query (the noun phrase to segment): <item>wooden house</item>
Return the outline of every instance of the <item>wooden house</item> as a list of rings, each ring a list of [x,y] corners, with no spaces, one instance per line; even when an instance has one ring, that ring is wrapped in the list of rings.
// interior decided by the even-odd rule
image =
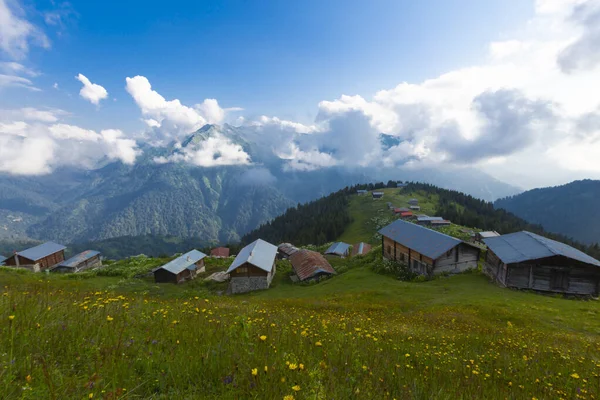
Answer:
[[[230,254],[230,249],[225,247],[219,247],[211,250],[210,255],[211,257],[218,258],[228,258]]]
[[[430,225],[435,221],[443,221],[445,220],[441,217],[436,217],[438,216],[431,217],[426,215],[422,215],[417,217],[416,222],[420,225]]]
[[[205,254],[197,250],[191,250],[166,264],[154,270],[153,271],[155,282],[160,283],[181,283],[188,280],[195,279],[198,273],[205,272],[205,266],[204,262]]]
[[[292,254],[289,258],[298,281],[305,281],[318,279],[324,276],[330,276],[336,274],[336,272],[327,260],[318,252],[302,249]]]
[[[409,208],[410,210],[415,211],[420,211],[420,206],[416,205],[411,205]]]
[[[483,239],[488,248],[485,264],[484,272],[500,285],[513,288],[577,295],[599,295],[600,286],[600,262],[584,253],[570,246],[527,231],[520,232]]]
[[[300,250],[294,246],[290,243],[281,243],[278,247],[278,257],[281,259],[289,259],[292,255],[298,251]]]
[[[373,191],[372,194],[372,198],[375,199],[379,199],[383,197],[384,196],[384,192],[378,191]]]
[[[277,247],[265,241],[258,239],[241,250],[227,271],[231,278],[229,288],[229,293],[243,293],[256,290],[268,289],[276,272],[276,258],[278,251]]]
[[[406,212],[410,212],[410,209],[405,207],[397,207],[393,209],[394,214],[400,214]]]
[[[414,215],[411,211],[408,211],[400,213],[400,217],[404,219],[411,219],[415,216]]]
[[[451,225],[451,221],[443,219],[439,220],[433,220],[430,222],[430,226],[433,228],[441,227],[443,226],[447,226]]]
[[[17,267],[26,268],[36,272],[46,270],[64,261],[65,260],[64,255],[65,246],[51,242],[47,242],[42,244],[20,252],[15,252],[15,254],[5,260],[5,265]]]
[[[335,242],[326,250],[324,254],[326,255],[330,255],[339,257],[343,258],[349,255],[349,251],[350,245],[346,243],[342,242]]]
[[[358,191],[357,189],[357,194],[360,195],[365,195],[369,192],[367,190],[359,189]]]
[[[444,272],[457,273],[477,267],[480,249],[453,237],[441,233],[422,226],[401,220],[397,220],[391,224],[383,228],[379,232],[382,236],[382,252],[384,258],[408,265],[413,272],[423,275],[431,275]]]
[[[100,252],[91,250],[87,250],[72,257],[67,260],[60,263],[51,269],[51,272],[75,273],[89,269],[102,267],[102,264]]]
[[[411,198],[408,202],[408,204],[413,206],[417,206],[419,203],[418,199],[414,198]]]
[[[370,244],[362,242],[353,245],[352,253],[352,256],[360,255],[364,255],[370,252],[372,248]]]

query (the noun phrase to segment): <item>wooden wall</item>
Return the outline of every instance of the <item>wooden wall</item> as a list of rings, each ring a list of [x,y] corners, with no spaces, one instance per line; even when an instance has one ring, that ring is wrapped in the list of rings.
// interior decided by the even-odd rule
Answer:
[[[600,267],[593,266],[582,263],[561,256],[557,256],[525,263],[517,263],[508,265],[506,277],[506,286],[522,289],[529,289],[548,292],[584,295],[597,295],[599,291],[600,281]]]
[[[492,251],[488,249],[486,256],[483,272],[497,282],[504,286],[506,286],[507,267]]]
[[[244,277],[263,276],[267,276],[269,273],[253,265],[248,263],[244,263],[229,274],[232,277]]]

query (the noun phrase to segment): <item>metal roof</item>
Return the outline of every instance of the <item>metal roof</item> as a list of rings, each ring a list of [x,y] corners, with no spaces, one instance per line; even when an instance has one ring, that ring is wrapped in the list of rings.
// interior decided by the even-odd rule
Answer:
[[[51,242],[47,242],[29,249],[24,250],[20,252],[17,252],[18,255],[33,261],[37,261],[52,254],[59,252],[67,248],[62,245]]]
[[[290,256],[290,261],[295,272],[299,279],[302,281],[318,275],[319,273],[331,275],[332,274],[337,274],[329,263],[320,253],[303,249],[296,252]]]
[[[274,245],[267,242],[261,239],[257,239],[256,241],[246,246],[240,251],[227,271],[228,274],[246,262],[255,266],[267,272],[272,271],[273,263],[277,254],[278,248]]]
[[[166,270],[174,274],[178,274],[196,263],[206,257],[206,254],[194,249],[180,256],[166,264],[160,267],[155,270],[162,269]]]
[[[493,231],[484,231],[478,233],[481,238],[487,238],[500,236],[501,235],[497,232]]]
[[[419,222],[428,221],[444,221],[444,218],[440,217],[421,216],[420,216],[416,218]]]
[[[372,246],[369,244],[363,242],[359,242],[361,243],[358,243],[353,246],[352,255],[361,255],[366,254],[371,251]]]
[[[100,252],[92,250],[87,250],[74,256],[65,261],[62,262],[58,265],[60,266],[73,268],[82,263],[100,254]]]
[[[278,247],[278,251],[282,253],[287,256],[289,256],[293,254],[299,250],[298,248],[294,246],[290,243],[281,243]]]
[[[0,266],[7,258],[1,255],[0,256]]]
[[[523,231],[510,234],[487,238],[483,239],[484,243],[506,264],[510,264],[556,256],[562,256],[588,264],[600,266],[600,262],[584,253],[566,244],[552,240],[536,234],[527,231]]]
[[[380,230],[379,233],[405,246],[418,252],[423,255],[432,259],[436,259],[451,249],[463,242],[453,237],[441,233],[424,227],[419,225],[401,220],[396,221]]]
[[[230,251],[230,249],[225,247],[220,247],[212,249],[210,255],[214,257],[229,257]]]
[[[350,246],[349,244],[342,242],[336,242],[331,245],[325,252],[325,254],[333,254],[343,256],[348,254],[348,250]]]

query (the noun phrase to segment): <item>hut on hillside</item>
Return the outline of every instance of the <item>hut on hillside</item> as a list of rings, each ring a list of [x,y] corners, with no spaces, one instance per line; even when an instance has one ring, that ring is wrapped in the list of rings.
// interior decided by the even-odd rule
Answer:
[[[444,272],[459,273],[471,268],[476,268],[479,257],[480,249],[453,237],[441,233],[422,226],[401,220],[397,220],[391,224],[383,228],[379,232],[382,236],[382,249],[383,257],[390,260],[405,263],[413,272],[424,275],[431,275]]]
[[[400,218],[405,219],[411,219],[415,216],[414,215],[411,211],[408,211],[400,213]]]
[[[278,257],[281,259],[289,259],[291,255],[292,255],[298,251],[299,249],[294,246],[290,243],[281,243],[278,247]]]
[[[434,221],[441,221],[445,220],[441,217],[437,217],[437,216],[432,217],[424,215],[422,215],[417,217],[417,223],[420,225],[432,225],[430,224]]]
[[[67,260],[60,263],[51,269],[51,272],[75,273],[89,269],[101,267],[102,265],[101,257],[100,252],[92,250],[87,250],[72,257]]]
[[[445,226],[449,226],[451,225],[451,221],[443,219],[439,220],[433,220],[430,222],[430,226],[433,228]]]
[[[231,278],[229,288],[229,293],[243,293],[256,290],[268,289],[275,274],[276,270],[275,266],[278,249],[277,247],[258,238],[256,241],[249,244],[241,250],[227,271]]]
[[[485,239],[495,237],[501,236],[500,235],[498,232],[494,231],[482,231],[484,232],[479,232],[475,234],[475,239],[481,242]]]
[[[191,250],[166,264],[153,270],[155,282],[160,283],[181,283],[185,281],[195,279],[198,273],[205,272],[205,266],[204,262],[205,254],[197,250]]]
[[[320,253],[313,251],[302,249],[291,255],[290,259],[295,275],[299,281],[306,281],[320,278],[324,276],[330,276],[336,274],[336,272],[327,260]]]
[[[210,253],[210,256],[216,258],[225,258],[229,257],[230,253],[230,249],[225,247],[219,247],[212,249]]]
[[[405,207],[397,207],[393,209],[394,214],[400,214],[404,212],[410,212],[410,209]]]
[[[415,211],[420,211],[420,206],[416,205],[412,205],[408,208],[410,208],[410,210]]]
[[[5,260],[5,265],[17,267],[26,268],[36,272],[46,270],[65,260],[64,255],[65,246],[52,242],[47,242],[40,245],[18,252]]]
[[[368,191],[363,189],[359,189],[358,191],[357,189],[357,194],[360,195],[365,195],[369,192]]]
[[[346,243],[342,242],[335,242],[326,250],[324,254],[326,255],[330,255],[337,256],[343,258],[347,256],[348,256],[349,252],[350,245]]]
[[[419,203],[418,199],[414,198],[410,198],[412,199],[408,200],[408,204],[413,206],[417,206]]]
[[[373,191],[372,194],[372,198],[375,199],[379,199],[383,197],[384,196],[384,192],[378,191]]]
[[[530,232],[520,232],[483,239],[488,248],[485,264],[484,272],[500,285],[507,287],[557,293],[580,295],[598,295],[600,288],[600,262],[584,253],[566,244],[552,240]]]
[[[370,244],[362,242],[353,245],[352,254],[352,256],[360,255],[364,255],[371,251],[372,247]]]

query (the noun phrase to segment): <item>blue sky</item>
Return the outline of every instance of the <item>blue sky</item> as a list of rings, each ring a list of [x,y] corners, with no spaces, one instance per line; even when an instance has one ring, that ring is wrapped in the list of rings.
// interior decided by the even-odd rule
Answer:
[[[105,128],[106,117],[117,118],[119,127],[131,129],[140,126],[135,105],[124,90],[126,76],[144,75],[165,98],[178,98],[184,103],[197,103],[206,98],[216,98],[225,107],[243,107],[248,115],[273,115],[307,122],[314,118],[319,100],[336,98],[343,94],[370,95],[380,89],[392,87],[402,81],[417,82],[480,59],[487,42],[501,38],[503,31],[521,25],[533,12],[532,5],[521,0],[481,1],[311,1],[302,2],[192,1],[149,2],[145,1],[72,1],[59,30],[47,30],[53,46],[49,49],[32,47],[28,60],[44,73],[38,86],[50,88],[55,81],[67,92],[18,93],[2,99],[2,106],[50,102],[60,108],[76,109],[95,128]],[[103,102],[100,112],[90,105],[65,95],[77,93],[80,84],[73,79],[79,72],[106,88],[116,103]],[[57,8],[48,2],[24,4],[40,12]]]
[[[600,177],[600,93],[595,87],[600,78],[600,0],[551,0],[305,1],[124,2],[0,0],[0,172],[15,174],[45,174],[64,164],[93,168],[99,155],[134,165],[144,142],[157,146],[177,142],[206,123],[235,123],[294,170],[315,170],[334,166],[416,168],[473,167],[525,188],[563,183],[575,179]],[[249,155],[223,135],[183,154],[155,162],[185,162],[204,167],[253,163]],[[397,137],[398,145],[385,149],[378,140],[380,132]],[[34,154],[35,163],[20,159],[20,154]],[[70,157],[58,156],[68,148]]]

